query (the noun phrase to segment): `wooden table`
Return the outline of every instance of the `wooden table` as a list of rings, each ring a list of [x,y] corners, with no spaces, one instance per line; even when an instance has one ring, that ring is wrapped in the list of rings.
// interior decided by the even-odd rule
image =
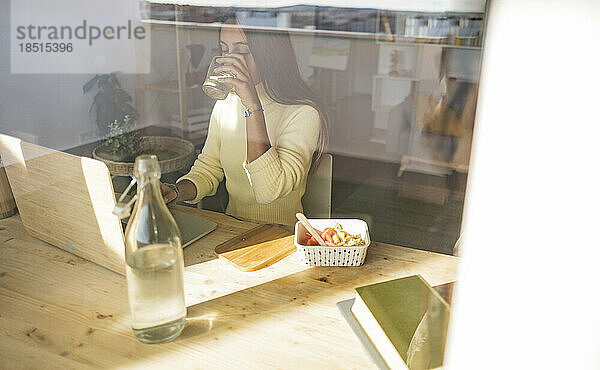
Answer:
[[[202,217],[219,222],[218,229],[185,249],[185,290],[188,309],[187,324],[181,335],[174,342],[158,345],[146,345],[137,341],[131,332],[125,277],[29,236],[23,228],[18,215],[0,221],[0,368],[29,368],[146,367],[225,368],[352,368],[357,369],[374,368],[373,364],[359,342],[338,311],[336,302],[354,297],[354,287],[419,273],[433,286],[454,280],[458,259],[454,257],[379,243],[370,246],[365,265],[358,267],[326,267],[308,268],[300,265],[295,253],[276,264],[260,271],[244,273],[215,258],[212,252],[215,246],[257,225],[233,219],[223,214],[187,208],[186,212],[196,212]]]

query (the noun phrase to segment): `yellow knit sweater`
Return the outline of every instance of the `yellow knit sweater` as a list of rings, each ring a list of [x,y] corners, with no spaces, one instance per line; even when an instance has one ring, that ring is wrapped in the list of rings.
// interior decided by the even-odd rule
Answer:
[[[188,203],[198,203],[203,197],[215,194],[220,182],[225,175],[229,201],[226,212],[234,216],[264,223],[274,223],[291,225],[295,223],[295,213],[302,211],[301,199],[305,191],[307,174],[310,168],[313,153],[316,147],[320,126],[320,119],[317,110],[307,105],[283,105],[269,99],[261,83],[256,88],[263,107],[266,126],[271,148],[252,162],[246,164],[246,153],[247,149],[245,108],[236,94],[230,94],[225,100],[217,101],[211,115],[207,139],[201,154],[200,153],[189,173],[180,178],[177,182],[187,179],[196,185],[197,197]]]

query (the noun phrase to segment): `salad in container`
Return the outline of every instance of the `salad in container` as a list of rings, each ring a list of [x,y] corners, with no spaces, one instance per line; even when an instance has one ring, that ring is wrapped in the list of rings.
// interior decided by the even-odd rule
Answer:
[[[359,266],[363,264],[366,256],[367,250],[371,242],[367,224],[364,220],[356,219],[309,219],[310,224],[318,231],[326,245],[321,246],[314,236],[312,236],[301,222],[296,222],[294,241],[298,254],[301,263],[308,266]]]

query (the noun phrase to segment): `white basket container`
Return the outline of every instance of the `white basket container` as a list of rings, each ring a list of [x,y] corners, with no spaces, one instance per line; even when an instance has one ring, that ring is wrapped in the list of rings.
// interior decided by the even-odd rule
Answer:
[[[343,230],[351,234],[359,234],[365,242],[365,245],[357,246],[342,246],[338,247],[322,246],[310,246],[304,245],[306,242],[306,229],[302,223],[296,222],[295,229],[294,243],[296,247],[298,256],[301,263],[308,266],[359,266],[363,264],[367,253],[367,249],[371,242],[367,223],[359,219],[309,219],[310,224],[316,229],[321,231],[328,227],[334,227],[337,222],[342,226]]]

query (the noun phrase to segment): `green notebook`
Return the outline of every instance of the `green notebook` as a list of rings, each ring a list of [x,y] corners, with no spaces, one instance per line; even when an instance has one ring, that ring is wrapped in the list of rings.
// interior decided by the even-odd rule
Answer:
[[[408,277],[362,287],[356,289],[357,294],[351,311],[365,333],[389,368],[431,369],[442,366],[449,316],[449,306],[431,286],[419,275]]]

